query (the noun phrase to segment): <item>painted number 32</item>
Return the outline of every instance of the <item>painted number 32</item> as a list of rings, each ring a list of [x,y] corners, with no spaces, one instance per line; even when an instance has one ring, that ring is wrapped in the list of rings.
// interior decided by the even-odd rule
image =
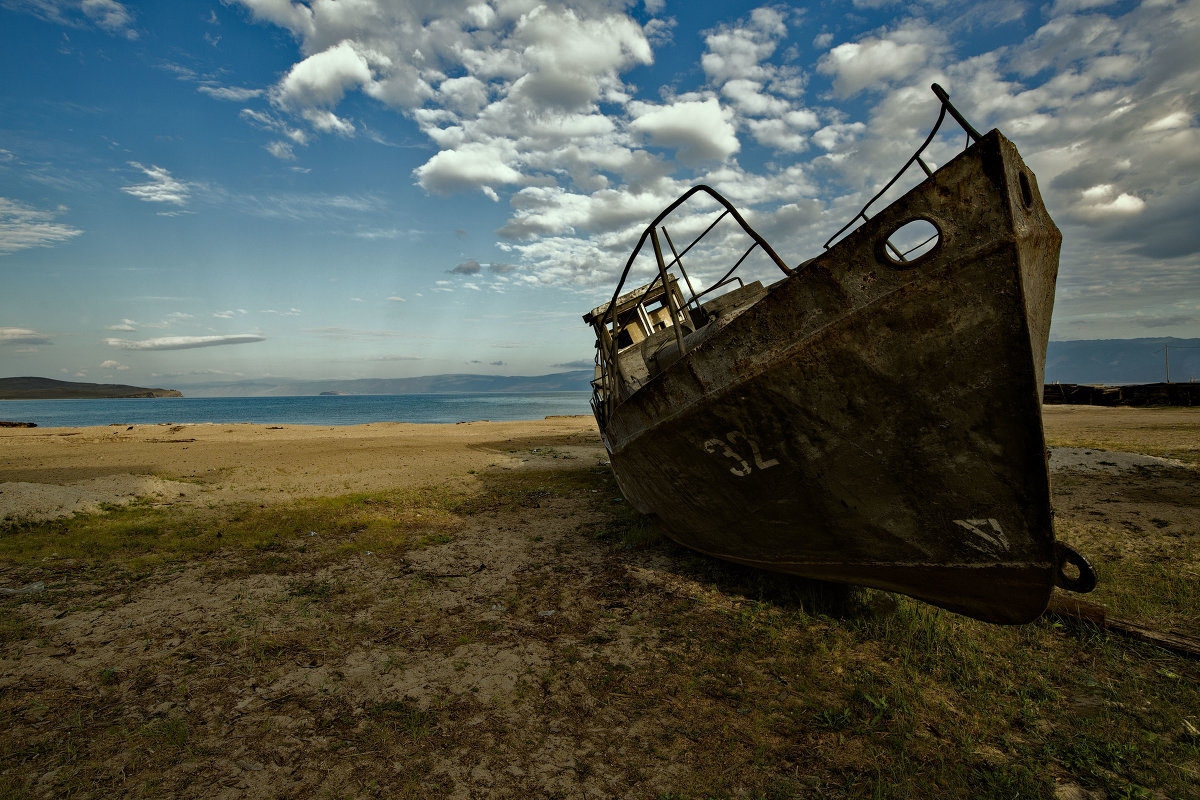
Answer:
[[[719,452],[735,464],[728,470],[736,476],[743,477],[748,475],[755,469],[764,470],[779,464],[777,459],[764,459],[759,446],[756,441],[737,431],[726,433],[725,440],[714,438],[705,441],[703,446],[706,452],[714,454]],[[745,456],[749,452],[749,461]]]

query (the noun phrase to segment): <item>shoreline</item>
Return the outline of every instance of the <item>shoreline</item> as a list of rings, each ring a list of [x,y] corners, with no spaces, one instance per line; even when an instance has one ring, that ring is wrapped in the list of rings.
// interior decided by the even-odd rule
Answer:
[[[275,396],[76,400],[12,400],[0,404],[0,418],[45,427],[100,427],[112,425],[185,424],[291,424],[344,426],[377,422],[452,423],[475,421],[539,421],[551,415],[591,415],[588,392],[551,391],[526,393],[504,392],[448,393],[420,393],[401,395]]]

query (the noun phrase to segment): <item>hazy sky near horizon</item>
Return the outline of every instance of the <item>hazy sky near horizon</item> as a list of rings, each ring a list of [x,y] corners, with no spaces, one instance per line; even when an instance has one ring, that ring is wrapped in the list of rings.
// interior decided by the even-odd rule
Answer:
[[[592,338],[580,315],[608,298],[631,245],[649,218],[693,183],[709,183],[734,201],[790,264],[811,257],[922,140],[937,112],[929,84],[939,81],[977,129],[999,128],[1020,147],[1064,236],[1053,339],[1200,336],[1200,2],[864,0],[807,4],[596,0],[550,3],[533,0],[185,0],[169,3],[104,0],[0,0],[0,374],[171,386],[266,376],[308,378],[401,377],[436,373],[539,374],[591,365]]]

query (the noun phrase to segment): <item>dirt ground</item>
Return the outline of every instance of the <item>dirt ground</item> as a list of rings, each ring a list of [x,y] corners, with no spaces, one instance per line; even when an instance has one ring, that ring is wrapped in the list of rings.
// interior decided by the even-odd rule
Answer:
[[[380,423],[352,426],[270,426],[242,424],[147,425],[74,428],[0,429],[0,519],[44,519],[97,509],[103,503],[125,504],[138,497],[150,497],[159,503],[212,506],[243,502],[285,502],[295,498],[463,483],[473,472],[495,467],[515,468],[536,458],[537,442],[573,437],[579,441],[565,448],[568,455],[604,459],[592,417],[553,417],[537,422],[480,422],[438,425]],[[520,441],[527,452],[513,454],[513,441]]]
[[[458,520],[449,536],[388,559],[342,541],[334,559],[315,529],[282,544],[276,567],[263,568],[262,553],[227,553],[158,570],[151,579],[66,566],[0,564],[0,587],[31,598],[4,611],[38,635],[18,636],[0,652],[0,694],[25,699],[8,705],[9,749],[12,796],[316,797],[321,796],[655,796],[670,792],[706,757],[631,694],[607,685],[611,677],[666,669],[673,646],[643,610],[678,602],[703,603],[710,591],[667,552],[623,554],[595,535],[605,524],[604,504],[620,500],[586,494],[502,507]],[[248,502],[261,505],[407,485],[472,487],[483,472],[602,466],[606,460],[591,418],[573,417],[534,422],[445,425],[376,424],[350,427],[195,425],[0,430],[0,519],[46,519],[147,497],[156,505],[209,508]],[[1053,449],[1054,501],[1059,524],[1080,530],[1099,521],[1133,532],[1195,527],[1200,509],[1200,478],[1195,463],[1170,452],[1195,452],[1197,414],[1181,411],[1050,407],[1046,414],[1047,436],[1099,441],[1120,424],[1153,455],[1079,447]]]

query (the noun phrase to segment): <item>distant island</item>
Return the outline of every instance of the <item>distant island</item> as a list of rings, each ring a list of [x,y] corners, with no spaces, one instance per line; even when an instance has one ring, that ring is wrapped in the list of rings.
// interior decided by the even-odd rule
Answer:
[[[497,376],[470,374],[448,374],[403,378],[301,380],[293,379],[258,379],[181,386],[183,391],[122,385],[73,382],[33,377],[0,378],[0,399],[145,398],[168,397],[186,397],[314,396],[487,393],[515,393],[577,391],[589,391],[593,370],[574,371],[535,376]]]
[[[179,390],[156,388],[147,388],[128,385],[75,382],[36,377],[0,378],[0,399],[32,400],[37,399],[95,399],[184,397]]]

